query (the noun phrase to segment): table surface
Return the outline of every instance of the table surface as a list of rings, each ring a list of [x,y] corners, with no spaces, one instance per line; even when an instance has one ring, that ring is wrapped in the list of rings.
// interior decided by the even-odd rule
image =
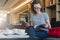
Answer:
[[[32,38],[8,38],[10,39],[3,38],[5,39],[0,39],[1,40],[38,40],[40,39]]]
[[[0,35],[0,39],[3,38],[8,38],[6,39],[11,38],[29,38],[29,35]]]
[[[21,36],[23,35],[0,35],[0,40],[40,40],[37,38],[29,38],[29,35]],[[53,38],[50,37],[48,38],[43,39],[46,40],[60,40],[60,38],[56,38],[52,37]]]
[[[29,35],[21,36],[23,35],[0,35],[0,40],[40,40],[36,38],[29,38]]]

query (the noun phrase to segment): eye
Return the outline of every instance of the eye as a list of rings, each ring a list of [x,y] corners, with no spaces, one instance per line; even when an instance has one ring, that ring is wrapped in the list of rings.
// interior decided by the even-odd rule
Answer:
[[[34,7],[34,9],[40,9],[40,7]]]

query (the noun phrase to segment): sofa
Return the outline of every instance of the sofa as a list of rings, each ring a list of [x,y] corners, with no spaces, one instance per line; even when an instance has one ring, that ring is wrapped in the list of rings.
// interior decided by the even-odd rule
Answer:
[[[53,28],[49,29],[48,35],[48,38],[43,39],[46,40],[60,40],[60,21],[51,21],[51,27]]]

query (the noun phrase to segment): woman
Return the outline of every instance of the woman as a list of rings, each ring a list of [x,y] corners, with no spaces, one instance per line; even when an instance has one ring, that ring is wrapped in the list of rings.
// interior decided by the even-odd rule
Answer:
[[[29,25],[28,28],[28,34],[29,34],[31,38],[36,38],[37,37],[41,39],[45,38],[49,35],[47,35],[49,27],[50,28],[51,28],[50,21],[49,22],[49,17],[46,12],[43,12],[41,3],[38,2],[40,1],[34,1],[32,4],[32,8],[31,6],[33,14],[30,19],[30,21],[31,21],[33,25]]]

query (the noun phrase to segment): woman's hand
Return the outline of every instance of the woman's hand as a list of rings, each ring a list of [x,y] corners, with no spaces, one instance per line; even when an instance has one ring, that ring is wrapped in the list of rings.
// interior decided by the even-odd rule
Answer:
[[[45,28],[49,28],[50,29],[52,27],[47,24],[45,24]]]
[[[29,23],[25,22],[25,27],[27,28],[31,25]]]
[[[30,24],[28,23],[25,24],[28,26],[30,26]]]
[[[48,24],[45,24],[44,27],[47,28],[48,28]]]

